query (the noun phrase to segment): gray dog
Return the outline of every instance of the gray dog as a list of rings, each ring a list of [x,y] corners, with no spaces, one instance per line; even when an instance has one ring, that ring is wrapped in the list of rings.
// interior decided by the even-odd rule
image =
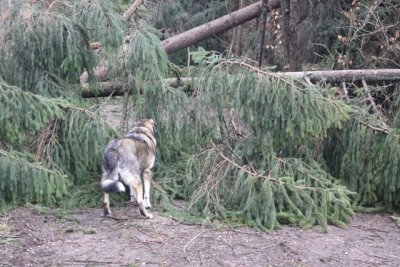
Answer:
[[[124,138],[111,140],[107,145],[104,152],[102,166],[103,171],[101,183],[101,187],[104,193],[104,200],[103,207],[105,216],[111,216],[109,197],[109,193],[114,192],[125,192],[125,186],[129,187],[132,201],[136,200],[142,215],[148,218],[153,218],[153,215],[147,212],[146,208],[151,208],[150,199],[150,187],[152,176],[152,168],[154,167],[155,159],[156,140],[154,136],[156,129],[155,121],[151,119],[145,119],[134,123],[133,127]]]

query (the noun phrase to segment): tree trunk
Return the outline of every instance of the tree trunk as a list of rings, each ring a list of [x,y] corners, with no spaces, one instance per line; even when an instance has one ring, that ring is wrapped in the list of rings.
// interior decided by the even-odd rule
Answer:
[[[258,67],[261,68],[263,56],[263,52],[265,47],[265,35],[267,19],[268,5],[268,0],[263,0],[262,3],[261,13],[260,17],[259,34],[259,42],[258,61]]]
[[[244,23],[257,17],[261,14],[261,9],[262,3],[261,1],[224,16],[207,23],[199,26],[190,30],[179,34],[163,41],[162,43],[164,47],[167,54],[172,54],[182,49],[187,47],[230,29]],[[280,0],[272,0],[269,2],[269,6],[268,10],[275,9],[280,7]]]
[[[275,72],[277,73],[270,72],[272,77],[291,78],[303,80],[310,82],[317,82],[323,80],[329,83],[350,82],[363,81],[367,82],[390,81],[400,81],[400,69],[368,69],[364,70],[338,70],[318,71],[296,72]],[[83,89],[82,94],[83,98],[96,97],[106,97],[111,95],[116,96],[123,95],[125,91],[124,83],[116,82],[104,82],[100,83],[100,87],[95,90],[90,88],[87,83],[82,85]],[[173,87],[184,86],[189,86],[193,82],[191,78],[180,78],[180,80],[174,79],[165,79],[164,82],[167,86]],[[130,90],[128,87],[126,90]]]
[[[234,41],[234,47],[233,52],[238,56],[242,55],[241,54],[241,49],[242,31],[242,26],[240,25],[239,24],[235,30]],[[242,9],[244,4],[243,1],[245,0],[238,0],[238,9]]]
[[[290,67],[290,62],[289,60],[291,55],[290,50],[290,45],[291,41],[290,35],[291,37],[290,18],[290,0],[281,0],[281,6],[283,21],[283,32],[284,54],[284,58],[285,60],[283,68],[283,69],[287,71],[292,69]]]
[[[362,81],[363,80],[367,82],[388,81],[400,81],[400,69],[361,69],[359,70],[328,70],[316,71],[294,72],[281,72],[275,73],[280,77],[288,77],[298,79],[308,80],[312,82],[317,82],[323,80],[329,83],[348,82]]]
[[[119,96],[124,95],[125,91],[129,92],[132,88],[127,88],[124,83],[118,82],[100,82],[97,87],[90,88],[88,83],[84,83],[80,86],[82,86],[82,97],[86,98],[97,97],[107,97],[111,95],[114,96]],[[171,87],[176,88],[180,86],[188,86],[192,82],[192,78],[181,78],[178,80],[175,78],[171,78],[167,79],[164,79],[164,85]]]

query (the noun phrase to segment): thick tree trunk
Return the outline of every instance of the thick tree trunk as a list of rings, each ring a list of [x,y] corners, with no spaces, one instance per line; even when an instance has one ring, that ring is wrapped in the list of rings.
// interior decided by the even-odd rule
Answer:
[[[364,70],[339,70],[296,72],[281,72],[271,73],[271,77],[292,78],[314,82],[324,80],[329,83],[350,82],[363,81],[367,82],[390,81],[400,81],[400,69],[368,69]],[[115,96],[124,95],[125,90],[129,90],[129,88],[125,89],[124,84],[117,82],[104,82],[100,83],[100,87],[95,90],[89,88],[88,84],[83,84],[82,96],[85,98],[94,97],[106,97],[111,95]],[[189,86],[193,82],[191,78],[181,78],[178,82],[177,79],[165,79],[164,83],[169,86],[174,87],[183,86]]]
[[[230,29],[244,23],[257,17],[261,14],[262,1],[253,4],[239,10],[207,23],[199,26],[188,31],[179,34],[163,41],[162,43],[164,47],[167,54],[172,54],[182,49],[187,47]],[[269,3],[269,10],[274,9],[280,7],[280,0],[270,0]]]
[[[261,13],[260,18],[259,33],[259,43],[258,60],[258,67],[261,67],[262,65],[263,54],[265,47],[265,35],[267,19],[268,5],[268,0],[263,0],[262,3]]]

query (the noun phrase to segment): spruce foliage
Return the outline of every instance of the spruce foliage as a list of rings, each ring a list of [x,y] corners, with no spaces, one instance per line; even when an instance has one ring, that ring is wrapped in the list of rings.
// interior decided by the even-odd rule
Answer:
[[[166,88],[158,91],[159,96],[157,104],[145,94],[141,95],[148,108],[156,114],[160,129],[158,155],[161,165],[157,171],[157,183],[171,196],[189,200],[184,212],[197,216],[234,221],[266,229],[276,228],[283,224],[297,225],[306,228],[318,225],[325,229],[328,223],[344,227],[356,208],[380,205],[387,207],[398,207],[398,169],[399,137],[397,129],[381,128],[382,119],[368,114],[368,110],[360,104],[360,98],[348,99],[338,99],[335,90],[327,90],[320,85],[310,85],[294,80],[276,78],[273,74],[253,67],[245,62],[232,59],[227,60],[214,53],[194,53],[200,65],[193,75],[197,77],[188,94],[174,88]],[[391,97],[393,105],[390,109],[392,113],[396,113],[396,97]]]
[[[86,109],[73,105],[69,101],[59,98],[50,98],[23,91],[17,87],[7,85],[4,81],[0,81],[0,106],[1,112],[0,121],[4,127],[0,127],[0,146],[13,150],[13,154],[3,151],[2,155],[4,175],[2,179],[1,194],[4,195],[3,201],[10,201],[14,204],[33,201],[48,204],[53,202],[66,192],[68,185],[86,183],[93,174],[98,174],[100,169],[102,150],[105,144],[116,132],[98,115]],[[19,160],[20,155],[28,155]],[[35,187],[30,183],[35,181]],[[10,163],[15,159],[15,164]],[[25,179],[30,179],[28,184]],[[5,207],[1,205],[0,210]],[[24,197],[25,192],[28,196]]]
[[[64,115],[60,106],[64,102],[60,99],[51,99],[23,91],[19,88],[14,86],[10,86],[0,78],[0,111],[2,115],[0,118],[0,122],[2,126],[0,129],[0,136],[2,141],[11,144],[16,147],[21,147],[35,135],[39,130],[43,128],[48,121],[53,118],[61,119]]]
[[[166,190],[172,194],[189,200],[187,211],[194,215],[209,216],[221,219],[229,219],[267,229],[279,227],[281,223],[288,223],[308,228],[316,224],[326,227],[328,222],[343,226],[352,215],[351,198],[354,194],[327,172],[314,156],[316,144],[326,137],[330,128],[340,128],[343,122],[349,118],[350,107],[317,89],[295,81],[278,79],[263,72],[235,60],[227,60],[217,57],[208,57],[204,62],[207,66],[200,66],[197,81],[193,86],[192,95],[183,94],[180,90],[169,88],[159,92],[157,105],[151,105],[154,101],[147,98],[159,124],[159,158],[164,166],[176,168],[173,179],[169,179],[171,173],[163,169],[158,172],[166,174],[166,180],[160,176],[158,182],[162,184]]]
[[[67,110],[64,120],[59,121],[57,136],[58,140],[54,145],[52,157],[54,163],[65,171],[70,174],[71,180],[75,185],[80,185],[88,182],[89,178],[93,175],[100,175],[102,155],[106,142],[116,135],[114,129],[97,114],[81,108],[72,107]]]
[[[124,82],[131,91],[131,96],[125,95],[125,119],[129,123],[139,118],[151,117],[157,121],[157,169],[155,177],[153,198],[168,212],[178,214],[171,201],[176,198],[186,200],[185,214],[242,223],[265,229],[275,229],[284,223],[308,228],[318,225],[325,230],[328,222],[343,227],[353,215],[355,207],[375,207],[379,205],[390,208],[399,207],[400,148],[399,117],[400,98],[396,89],[384,100],[386,114],[370,99],[381,92],[365,90],[359,94],[338,98],[335,90],[327,90],[323,84],[315,85],[295,80],[278,78],[272,73],[253,67],[250,63],[233,58],[223,58],[219,53],[200,50],[189,54],[194,65],[189,72],[196,78],[189,88],[169,88],[162,83],[167,78],[170,64],[156,32],[145,19],[136,17],[128,26],[114,10],[110,2],[105,0],[85,1],[54,1],[16,2],[11,11],[3,16],[0,28],[0,125],[0,212],[10,203],[14,205],[29,202],[38,202],[50,205],[66,195],[71,186],[78,188],[66,205],[96,205],[102,195],[95,185],[100,173],[101,156],[106,142],[116,135],[116,131],[83,101],[75,88],[84,69],[92,76],[92,68],[104,60],[108,62],[111,75]],[[205,12],[214,17],[226,8],[225,1],[212,1]],[[199,3],[191,5],[192,1],[173,1],[178,9],[199,8]],[[92,42],[101,42],[103,51],[95,55],[88,46]],[[190,16],[176,13],[171,19],[178,21],[185,20]],[[128,113],[131,109],[135,112],[131,118]],[[122,43],[123,33],[127,34]]]
[[[38,162],[32,162],[28,155],[24,155],[13,151],[5,151],[0,149],[0,212],[7,208],[10,204],[15,205],[30,203],[42,203],[46,205],[52,204],[66,194],[70,183],[65,174],[58,170],[47,168]]]
[[[353,204],[362,207],[373,207],[386,208],[390,210],[399,207],[400,175],[400,133],[399,129],[394,128],[384,132],[378,131],[379,128],[369,127],[370,124],[361,123],[355,119],[353,119],[346,123],[341,131],[334,130],[326,140],[325,155],[326,161],[334,176],[339,178],[352,190],[358,193]],[[374,123],[371,119],[370,123]]]
[[[90,42],[100,41],[106,49],[116,47],[122,41],[123,25],[119,16],[114,12],[108,1],[99,0],[95,1],[56,1],[49,4],[45,1],[36,1],[32,4],[17,0],[8,13],[2,19],[0,31],[0,40],[2,44],[0,48],[0,70],[5,81],[10,84],[31,92],[49,96],[58,96],[67,94],[64,83],[77,83],[84,68],[90,72],[96,64],[96,59],[90,48]]]

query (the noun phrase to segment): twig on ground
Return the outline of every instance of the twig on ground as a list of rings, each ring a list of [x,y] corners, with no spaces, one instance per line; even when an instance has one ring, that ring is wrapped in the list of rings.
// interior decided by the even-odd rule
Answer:
[[[189,241],[184,247],[183,250],[184,253],[186,258],[191,265],[193,265],[190,259],[187,254],[186,249],[191,242],[193,241],[203,233],[204,233],[205,230],[204,229],[196,235],[190,240]]]

